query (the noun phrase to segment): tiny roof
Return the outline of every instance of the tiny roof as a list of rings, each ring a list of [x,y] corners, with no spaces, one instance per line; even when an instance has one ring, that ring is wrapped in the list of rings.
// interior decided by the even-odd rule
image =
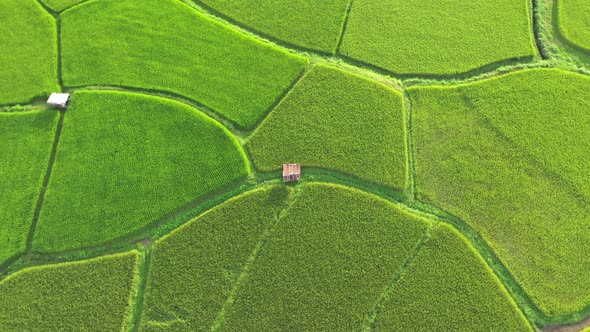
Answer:
[[[51,94],[48,100],[47,99],[47,104],[60,107],[65,107],[70,97],[70,94],[66,93],[51,93]]]

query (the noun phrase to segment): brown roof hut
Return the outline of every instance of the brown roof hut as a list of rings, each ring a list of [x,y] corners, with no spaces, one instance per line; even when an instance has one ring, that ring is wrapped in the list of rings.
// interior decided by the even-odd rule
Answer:
[[[299,180],[301,175],[301,173],[300,164],[283,164],[283,181],[286,182],[295,182]]]

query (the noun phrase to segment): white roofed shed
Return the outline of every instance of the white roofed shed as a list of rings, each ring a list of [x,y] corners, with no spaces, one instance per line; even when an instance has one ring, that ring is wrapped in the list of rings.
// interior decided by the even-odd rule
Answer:
[[[60,108],[66,108],[68,101],[70,97],[70,94],[66,93],[52,93],[47,101],[48,105]]]

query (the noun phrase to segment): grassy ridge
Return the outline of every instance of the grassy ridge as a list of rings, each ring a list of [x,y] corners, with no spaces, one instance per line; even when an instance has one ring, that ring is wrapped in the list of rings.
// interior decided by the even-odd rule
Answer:
[[[206,17],[178,1],[170,0],[106,0],[102,1],[91,1],[63,14],[62,23],[64,82],[69,86],[97,85],[119,85],[167,91],[179,94],[197,101],[213,109],[243,127],[252,127],[261,118],[280,95],[290,86],[306,64],[307,59],[288,53],[244,35]]]
[[[186,105],[160,98],[120,92],[94,91],[79,91],[74,94],[72,103],[67,112],[54,167],[40,217],[33,245],[36,250],[51,251],[70,249],[102,243],[140,229],[176,209],[198,198],[220,189],[246,175],[248,171],[244,154],[234,137],[216,122]]]
[[[465,2],[453,0],[432,1],[410,0],[354,0],[341,49],[341,53],[355,59],[375,65],[399,74],[450,75],[476,69],[486,65],[508,59],[530,57],[536,54],[531,27],[531,17],[530,0],[504,0],[490,1],[482,0]]]
[[[59,114],[53,111],[43,112],[9,113],[0,113],[0,200],[2,208],[0,208],[0,264],[9,258],[24,251],[35,209],[49,160]]]
[[[349,0],[317,1],[311,2],[307,0],[282,1],[270,0],[243,0],[239,1],[229,0],[195,0],[196,3],[202,3],[256,30],[298,46],[329,53],[334,53],[340,36]]]
[[[28,268],[12,275],[0,282],[0,325],[3,331],[84,331],[98,330],[120,331],[128,309],[137,256],[137,252],[132,252],[114,255],[83,261]]]
[[[252,274],[242,288],[230,310],[222,330],[253,331],[345,331],[358,329],[391,279],[400,268],[423,236],[429,223],[415,216],[406,213],[390,203],[368,194],[336,185],[318,184],[308,184],[282,220],[257,259]]]
[[[376,330],[382,331],[533,331],[526,319],[497,278],[481,257],[457,231],[445,224],[439,224],[428,241],[395,285],[388,299],[384,304],[377,318]]]
[[[35,97],[47,95],[52,91],[59,91],[57,68],[57,38],[56,25],[53,17],[49,14],[34,0],[2,0],[0,4],[0,55],[1,62],[0,69],[0,105],[27,102]]]
[[[274,224],[280,211],[284,208],[289,192],[285,187],[272,187],[248,192],[229,201],[207,212],[158,241],[154,248],[148,281],[141,327],[146,331],[156,331],[169,329],[202,331],[210,329],[228,297],[240,273],[264,230]]]
[[[322,65],[317,65],[302,79],[261,125],[249,141],[247,145],[257,168],[262,171],[278,170],[284,162],[298,162],[304,166],[326,168],[357,176],[363,179],[401,189],[405,187],[406,169],[405,127],[403,99],[400,93],[386,86],[335,68]]]
[[[590,130],[590,106],[586,95],[590,88],[590,79],[584,76],[560,71],[539,69],[518,72],[472,84],[449,87],[419,87],[409,89],[414,111],[413,125],[416,160],[416,183],[419,199],[428,204],[438,206],[466,221],[482,235],[541,311],[550,317],[578,312],[590,303],[590,292],[587,286],[590,282],[590,259],[586,253],[590,250],[590,184],[586,175],[590,169],[587,157],[590,151],[585,141],[579,137]]]
[[[571,42],[590,52],[590,2],[583,0],[559,0],[556,4],[558,7],[558,14],[559,28],[563,36]]]

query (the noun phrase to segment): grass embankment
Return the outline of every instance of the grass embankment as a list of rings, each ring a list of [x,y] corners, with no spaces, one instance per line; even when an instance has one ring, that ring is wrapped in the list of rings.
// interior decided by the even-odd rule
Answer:
[[[435,1],[405,0],[354,0],[340,52],[352,58],[404,75],[451,75],[477,69],[491,64],[510,59],[525,58],[532,58],[536,53],[531,24],[531,6],[529,0],[505,0],[491,1],[481,0],[466,2],[451,0]]]
[[[467,222],[487,241],[539,309],[549,318],[561,315],[575,314],[590,304],[590,291],[587,286],[590,282],[590,257],[586,254],[590,249],[590,179],[587,175],[590,170],[590,148],[584,135],[590,130],[590,102],[587,97],[590,86],[590,77],[552,69],[537,69],[517,72],[472,84],[442,87],[417,87],[408,89],[414,112],[413,125],[416,166],[416,186],[419,200],[440,207]]]
[[[117,331],[121,330],[128,309],[137,256],[137,252],[131,252],[83,261],[28,268],[11,275],[0,282],[0,323],[3,331],[83,331],[100,330]]]
[[[558,18],[560,31],[563,36],[572,43],[582,48],[588,52],[590,52],[590,3],[586,0],[555,0],[558,7]]]
[[[49,14],[34,0],[2,0],[0,4],[0,55],[1,62],[0,69],[0,105],[7,104],[25,103],[36,97],[48,95],[53,91],[59,91],[57,68],[57,39],[56,24],[53,17]]]
[[[531,331],[533,330],[520,310],[483,259],[457,231],[445,224],[439,224],[411,264],[395,285],[392,292],[382,307],[377,317],[376,330],[381,331]]]
[[[179,94],[199,102],[216,111],[242,127],[249,128],[255,125],[298,76],[307,63],[307,59],[291,54],[242,34],[197,12],[179,1],[167,0],[106,0],[88,2],[62,14],[63,79],[67,86],[105,85],[116,85],[165,91]]]
[[[289,192],[285,187],[270,187],[245,193],[207,212],[161,239],[155,244],[152,257],[141,324],[143,331],[154,331],[170,329],[203,331],[211,329],[225,304],[246,264],[265,231],[275,224],[281,210],[285,208]]]
[[[382,293],[424,236],[429,222],[402,211],[398,207],[375,196],[336,185],[320,184],[307,184],[300,195],[287,212],[261,251],[253,267],[252,272],[229,309],[222,330],[251,331],[339,331],[358,330]]]
[[[300,47],[327,53],[335,53],[340,36],[346,13],[349,0],[318,1],[312,2],[305,0],[284,1],[268,0],[243,0],[239,1],[217,0],[194,0],[195,3],[201,3],[257,31]]]
[[[56,11],[57,12],[59,12],[86,0],[39,0],[42,2],[48,7]]]
[[[405,128],[403,100],[401,93],[381,84],[329,66],[317,65],[302,79],[260,126],[249,141],[247,146],[258,170],[266,172],[279,169],[283,163],[292,162],[300,163],[305,167],[317,167],[329,169],[357,176],[362,179],[400,189],[404,189],[406,182],[406,159]]]
[[[26,244],[39,195],[47,169],[53,144],[59,113],[54,111],[37,112],[33,111],[24,113],[0,113],[0,200],[2,207],[0,211],[0,265],[9,258],[23,252],[26,248]]]
[[[92,91],[79,91],[74,94],[65,118],[64,125],[48,190],[46,194],[33,244],[34,249],[40,251],[57,251],[99,244],[140,229],[182,206],[217,190],[246,176],[248,171],[244,153],[234,137],[216,122],[192,108],[180,103],[160,98],[122,92]]]

